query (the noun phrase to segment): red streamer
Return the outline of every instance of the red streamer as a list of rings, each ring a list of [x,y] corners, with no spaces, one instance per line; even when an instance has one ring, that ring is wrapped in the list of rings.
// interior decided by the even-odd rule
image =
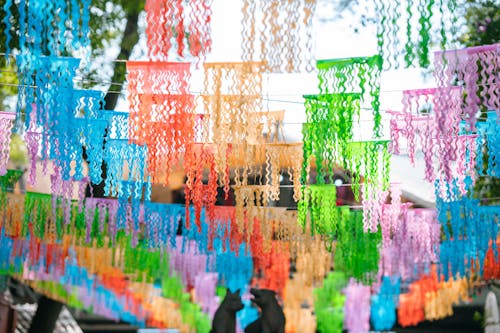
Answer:
[[[195,104],[193,95],[189,94],[190,63],[152,62],[129,62],[127,64],[128,73],[130,110],[129,119],[129,130],[130,140],[134,143],[148,146],[148,170],[154,183],[168,184],[168,178],[172,170],[180,161],[180,156],[186,151],[186,146],[194,140],[195,116],[194,112]]]
[[[211,6],[209,0],[191,0],[187,1],[179,0],[147,0],[145,5],[147,28],[146,26],[147,43],[149,54],[149,58],[153,60],[167,60],[169,52],[174,45],[172,41],[175,39],[176,52],[179,57],[184,57],[188,55],[184,52],[187,46],[191,55],[202,60],[211,49]]]

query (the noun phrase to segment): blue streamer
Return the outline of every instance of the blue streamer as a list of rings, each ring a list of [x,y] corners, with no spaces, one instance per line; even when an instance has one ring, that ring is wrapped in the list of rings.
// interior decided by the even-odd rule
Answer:
[[[13,4],[12,0],[5,0],[5,3],[3,7],[4,13],[4,17],[2,21],[4,23],[5,27],[4,32],[6,40],[5,43],[6,50],[5,53],[5,57],[8,62],[10,58],[9,58],[11,51],[10,47],[10,43],[12,39],[11,30],[12,32],[12,15],[11,8]]]

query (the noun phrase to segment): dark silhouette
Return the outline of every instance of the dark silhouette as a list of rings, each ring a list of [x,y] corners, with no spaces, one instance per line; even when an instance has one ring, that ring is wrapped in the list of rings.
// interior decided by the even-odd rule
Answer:
[[[245,329],[245,333],[284,333],[286,321],[284,313],[276,298],[276,294],[274,291],[266,289],[256,289],[252,288],[250,292],[255,297],[251,300],[261,309],[261,315],[257,320],[248,325]]]
[[[240,290],[236,290],[233,294],[228,287],[226,295],[224,299],[221,303],[219,307],[216,311],[212,323],[212,328],[210,333],[236,333],[236,312],[244,308],[242,301],[241,302]]]

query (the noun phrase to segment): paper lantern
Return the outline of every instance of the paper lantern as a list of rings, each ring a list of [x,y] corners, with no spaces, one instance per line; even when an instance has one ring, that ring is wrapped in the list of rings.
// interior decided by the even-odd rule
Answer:
[[[312,71],[312,29],[313,17],[316,7],[316,0],[285,1],[281,2],[255,1],[244,0],[242,10],[243,14],[242,51],[242,58],[244,62],[259,60],[266,63],[266,71],[275,73],[284,72],[291,73],[303,70]]]
[[[1,140],[0,149],[0,176],[6,175],[7,171],[7,165],[9,158],[10,144],[13,125],[15,117],[15,114],[13,113],[4,112],[0,111],[0,142]]]
[[[187,47],[191,56],[202,59],[210,52],[212,43],[211,36],[211,2],[207,0],[199,1],[192,0],[186,1],[163,1],[147,0],[145,4],[147,26],[146,30],[149,58],[153,60],[167,60],[172,47],[174,37],[176,50],[179,57],[188,57],[184,50]]]

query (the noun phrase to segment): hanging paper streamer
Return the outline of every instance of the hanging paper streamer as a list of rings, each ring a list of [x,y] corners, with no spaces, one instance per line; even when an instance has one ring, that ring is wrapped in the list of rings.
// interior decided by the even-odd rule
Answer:
[[[462,302],[469,302],[470,300],[468,295],[470,286],[468,280],[465,278],[439,282],[437,291],[428,292],[425,296],[425,305],[424,307],[426,320],[436,320],[445,318],[453,315],[453,306],[459,305]]]
[[[185,189],[186,207],[186,223],[189,228],[191,221],[189,204],[193,205],[195,217],[194,220],[199,230],[201,227],[201,218],[202,208],[205,207],[209,219],[213,220],[215,216],[215,205],[217,193],[218,182],[216,162],[212,146],[200,144],[191,144],[187,150],[184,159],[184,163],[186,175]],[[226,194],[229,190],[229,171],[225,169],[226,178],[218,181],[222,183],[224,180]],[[208,177],[206,177],[204,170],[209,169]]]
[[[348,170],[353,174],[352,183],[352,188],[355,198],[359,198],[361,179],[363,179],[363,200],[376,198],[377,191],[383,190],[387,190],[389,186],[390,164],[390,155],[388,151],[388,141],[384,140],[376,140],[374,141],[353,141],[348,144],[346,154],[346,162],[344,169]]]
[[[262,216],[256,216],[251,212],[255,209],[249,209],[247,217],[249,224],[253,224],[251,229],[252,235],[250,239],[250,247],[252,255],[255,275],[259,278],[254,279],[254,284],[260,288],[273,290],[279,294],[282,294],[290,273],[290,254],[287,248],[281,242],[272,240],[272,234],[267,234],[267,232],[272,232],[271,228],[267,228],[272,221],[267,220],[267,218]],[[265,209],[258,209],[265,214]]]
[[[3,6],[4,16],[3,22],[7,28],[4,30],[7,55],[9,55],[13,32],[18,31],[19,40],[18,46],[23,54],[30,53],[36,55],[60,55],[68,51],[84,50],[90,45],[89,32],[90,3],[89,0],[80,1],[70,0],[59,0],[51,1],[47,0],[29,1],[24,0],[13,2],[15,1],[7,0]],[[15,22],[12,8],[15,3],[19,15],[17,20],[19,27],[13,26]]]
[[[252,132],[260,123],[260,117],[254,117],[253,112],[261,116],[262,72],[263,64],[258,62],[249,62],[247,63],[212,63],[204,65],[205,72],[204,89],[204,111],[205,115],[204,134],[205,141],[224,144],[239,144],[246,143],[247,138],[255,137]]]
[[[367,332],[370,328],[370,287],[357,283],[351,279],[345,290],[345,298],[344,311],[345,315],[344,320],[344,326],[348,332]]]
[[[381,74],[383,58],[378,55],[370,57],[360,57],[324,60],[318,60],[317,64],[320,94],[341,94],[334,97],[338,100],[333,102],[331,97],[327,98],[338,107],[329,112],[339,112],[339,118],[341,128],[346,129],[353,125],[348,123],[354,118],[347,117],[350,108],[353,108],[353,99],[360,98],[359,105],[354,104],[354,107],[360,107],[372,109],[373,121],[373,137],[377,138],[381,136],[381,120],[379,96],[380,90],[380,74]],[[352,93],[359,94],[359,97],[350,95],[345,93]]]
[[[487,176],[498,177],[500,174],[500,136],[497,129],[498,123],[498,115],[493,111],[486,112],[486,121],[477,123],[478,133],[476,144],[478,148],[476,152],[477,153],[476,158],[477,162],[476,167],[477,174],[480,176]]]
[[[189,57],[185,50],[189,49],[189,54],[194,57],[203,60],[211,50],[212,41],[211,38],[211,1],[207,0],[199,1],[190,0],[188,1],[171,1],[165,0],[161,1],[147,0],[145,4],[147,26],[146,30],[148,51],[150,59],[163,61],[168,60],[171,49],[176,50],[177,57]]]
[[[320,237],[315,237],[312,239],[302,243],[295,255],[295,267],[297,272],[294,275],[293,279],[300,279],[305,285],[321,285],[325,277],[331,269],[332,265],[332,253],[329,251]]]
[[[365,233],[363,230],[363,215],[362,211],[353,210],[348,214],[343,214],[338,227],[338,234],[335,246],[335,252],[334,267],[339,270],[345,272],[347,276],[363,281],[370,282],[375,279],[375,272],[377,271],[379,260],[379,252],[378,248],[381,241],[381,232],[371,233],[372,232]]]
[[[17,237],[21,237],[21,233],[24,215],[24,196],[18,195],[12,193],[8,193],[14,186],[22,175],[22,171],[18,170],[9,170],[6,175],[0,177],[0,219],[1,217],[0,227],[4,232],[8,236],[16,238]]]
[[[384,69],[398,69],[401,65],[405,68],[418,67],[427,68],[430,64],[429,51],[434,40],[430,40],[434,29],[440,29],[439,43],[442,49],[455,42],[458,35],[458,18],[461,13],[457,7],[457,1],[453,0],[447,1],[442,0],[438,2],[434,0],[408,0],[388,3],[382,0],[376,0],[374,9],[377,14],[377,36],[378,54],[384,58]]]
[[[480,277],[483,273],[483,266],[489,246],[493,242],[494,247],[499,233],[498,219],[500,218],[500,210],[499,206],[481,206],[478,199],[464,197],[445,201],[438,197],[436,201],[439,221],[443,227],[444,241],[441,242],[440,255],[442,274],[445,279],[456,277],[469,277],[473,273]]]
[[[317,329],[321,332],[332,333],[341,331],[343,329],[345,296],[340,292],[347,284],[347,279],[342,272],[330,272],[325,279],[322,286],[314,290],[314,306],[317,322]]]
[[[298,219],[304,229],[306,227],[306,223],[309,221],[312,232],[332,238],[337,234],[339,221],[345,213],[349,214],[348,209],[349,208],[337,207],[336,190],[335,186],[328,184],[304,186],[302,197],[298,204]]]
[[[130,140],[136,144],[148,146],[148,170],[152,177],[153,183],[168,184],[168,178],[173,167],[178,167],[180,156],[186,149],[186,145],[194,141],[194,105],[194,96],[189,93],[190,63],[149,62],[127,61],[127,77],[129,94],[128,98],[131,109],[129,116],[129,126]]]
[[[384,211],[382,228],[383,242],[383,247],[381,251],[381,262],[380,273],[387,275],[395,275],[400,276],[404,281],[416,278],[430,269],[431,264],[437,262],[439,258],[440,228],[437,218],[436,211],[432,209],[409,209],[405,206],[398,215],[392,216],[386,204]],[[389,220],[393,220],[391,228],[388,226]]]
[[[147,151],[146,147],[133,144],[129,144],[127,140],[121,139],[108,139],[106,143],[104,159],[108,169],[105,185],[105,191],[106,195],[116,195],[122,198],[125,194],[125,189],[121,186],[123,181],[127,180],[137,182],[137,189],[128,194],[135,196],[133,198],[139,199],[144,195],[145,200],[149,200],[150,196],[150,184],[148,180],[146,172],[147,166]],[[143,193],[141,188],[145,185],[147,190]]]
[[[285,315],[286,321],[285,331],[290,332],[298,332],[311,333],[316,331],[316,319],[312,310],[314,302],[313,297],[313,287],[305,281],[296,275],[294,275],[293,279],[288,279],[284,292],[283,299],[283,310]]]
[[[423,276],[418,280],[412,283],[409,287],[409,292],[401,294],[399,299],[398,318],[398,323],[403,327],[414,326],[425,320],[425,303],[427,294],[436,291],[438,286],[436,274],[434,270],[431,274]]]
[[[312,72],[312,45],[311,41],[313,17],[316,7],[316,0],[284,1],[280,2],[258,1],[245,0],[243,5],[242,58],[245,62],[258,60],[266,63],[266,71],[274,73],[287,72],[285,73],[300,72],[304,69]]]
[[[451,50],[435,52],[434,58],[435,74],[439,87],[445,88],[458,85],[462,86],[466,93],[466,98],[461,102],[462,109],[461,115],[467,124],[467,130],[473,132],[476,130],[476,125],[478,112],[482,112],[490,110],[495,110],[499,115],[500,109],[498,92],[492,80],[495,75],[496,64],[500,58],[500,44],[488,45],[473,47],[457,50]]]
[[[117,227],[116,222],[118,206],[118,201],[114,199],[100,198],[86,198],[85,203],[85,223],[86,227],[85,240],[89,244],[92,238],[100,238],[99,235],[106,235],[114,242],[116,241]]]
[[[44,171],[46,171],[47,161],[51,159],[55,160],[57,166],[61,166],[63,179],[68,180],[70,176],[71,163],[75,158],[79,157],[77,152],[82,150],[76,142],[73,126],[74,112],[71,106],[73,105],[73,79],[80,60],[75,58],[55,57],[51,56],[36,58],[20,55],[17,59],[19,73],[21,84],[30,86],[27,88],[19,89],[17,114],[21,115],[23,104],[26,108],[25,128],[42,137],[38,138],[27,134],[28,148],[31,152],[32,166],[36,165],[34,159],[39,149],[41,156],[44,161]],[[81,170],[81,159],[77,165],[77,174]],[[39,146],[34,145],[37,138]],[[34,170],[31,171],[34,176]]]
[[[360,94],[344,93],[346,94],[339,94],[311,95],[304,96],[307,122],[303,128],[304,154],[302,177],[307,183],[307,175],[304,173],[309,170],[308,166],[315,164],[317,173],[316,182],[322,185],[327,179],[330,183],[333,181],[334,169],[340,165],[346,165],[345,159],[347,147],[346,146],[353,136],[353,122],[355,116],[359,116],[360,106]]]
[[[11,137],[12,133],[11,133],[15,117],[15,114],[6,112],[0,111],[0,170],[0,176],[6,175],[7,171],[7,164],[9,159],[10,145]]]
[[[370,320],[375,330],[379,331],[390,330],[396,322],[396,308],[397,302],[400,292],[400,281],[397,279],[384,276],[382,282],[379,293],[371,296],[371,311]]]
[[[280,180],[282,172],[286,172],[293,185],[293,198],[296,202],[300,199],[301,193],[301,185],[300,180],[302,164],[303,149],[303,145],[299,143],[288,144],[284,143],[270,143],[266,145],[266,171],[267,179],[266,184],[270,186],[270,196],[271,200],[279,200],[281,191],[280,184]]]
[[[172,205],[154,203],[150,202],[144,202],[144,215],[145,219],[144,221],[146,229],[145,233],[146,235],[147,245],[151,248],[159,248],[168,244],[171,246],[175,246],[175,237],[177,233],[179,223],[184,215],[184,208],[180,205],[170,204]]]

